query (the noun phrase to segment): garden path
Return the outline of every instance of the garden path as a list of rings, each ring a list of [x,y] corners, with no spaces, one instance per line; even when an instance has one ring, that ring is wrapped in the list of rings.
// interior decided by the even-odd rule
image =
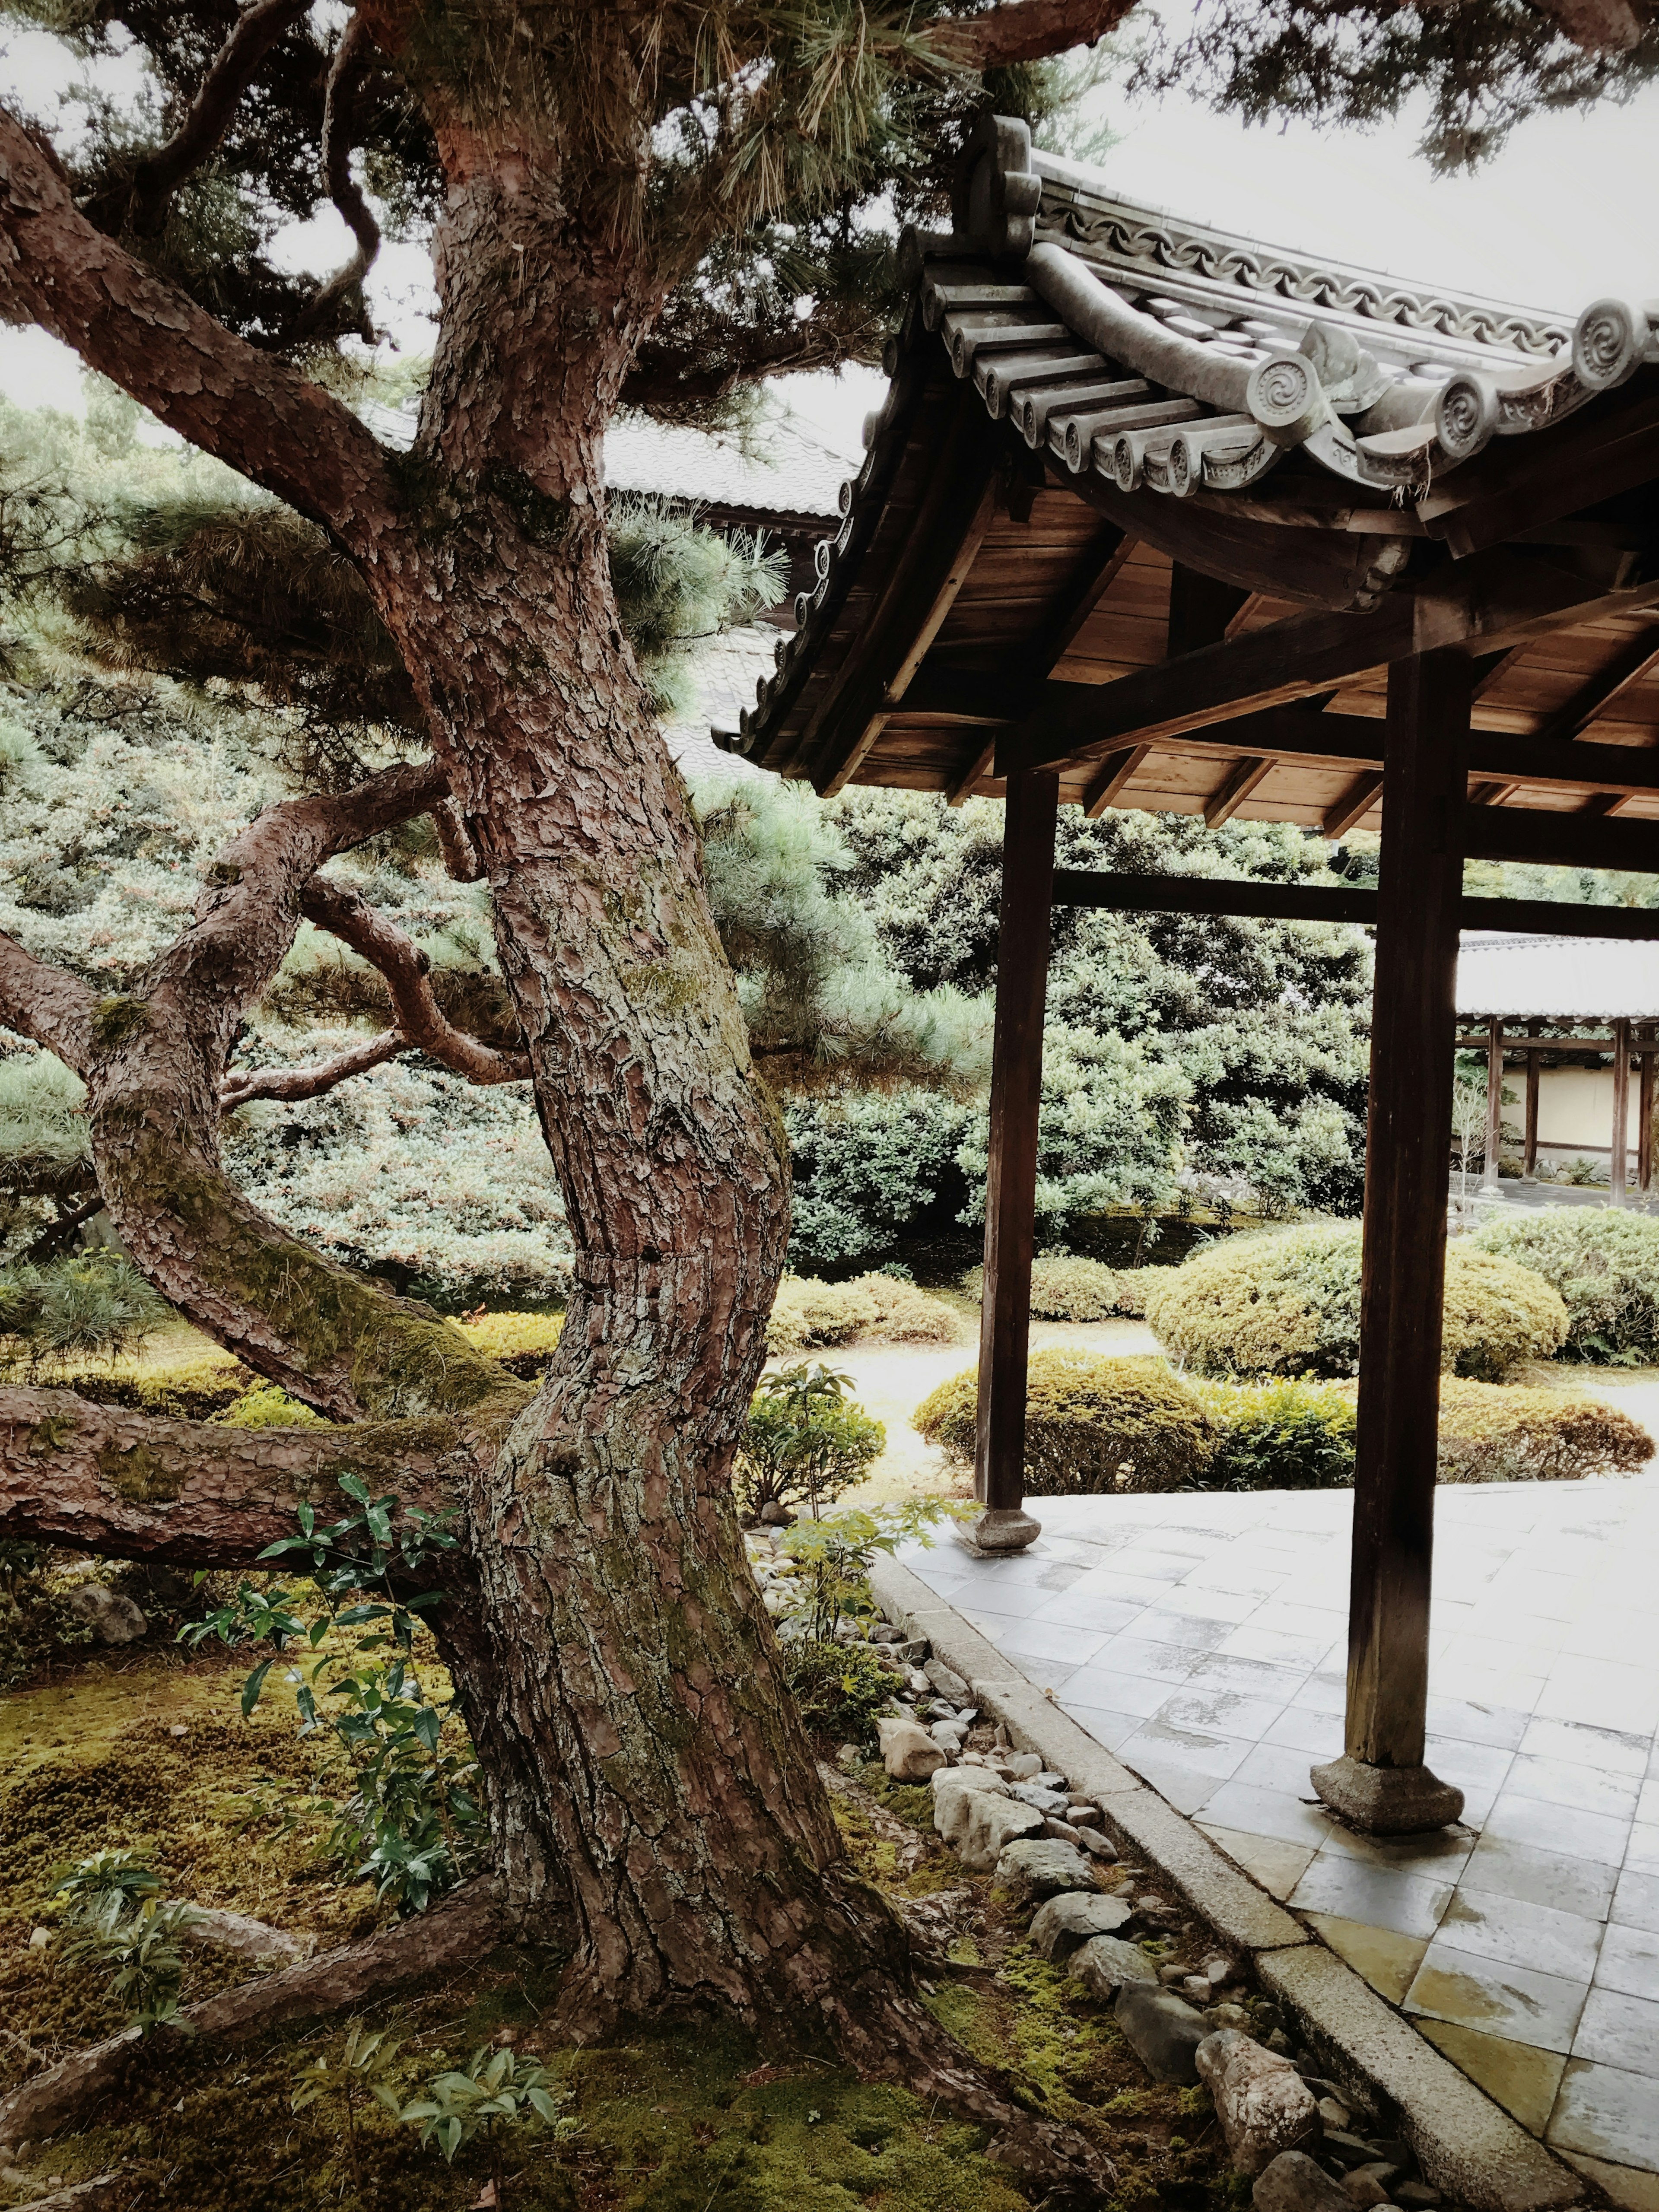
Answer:
[[[1341,1752],[1351,1492],[1037,1499],[1042,1536],[1016,1559],[978,1560],[953,1541],[905,1549],[903,1561],[1110,1750],[1291,1908],[1515,2118],[1640,2212],[1659,2212],[1659,1462],[1632,1480],[1443,1488],[1438,1494],[1428,1761],[1467,1792],[1466,1825],[1431,1838],[1380,1842],[1340,1828],[1312,1797],[1309,1766]],[[1607,1382],[1606,1390],[1650,1427],[1659,1426],[1659,1382]]]

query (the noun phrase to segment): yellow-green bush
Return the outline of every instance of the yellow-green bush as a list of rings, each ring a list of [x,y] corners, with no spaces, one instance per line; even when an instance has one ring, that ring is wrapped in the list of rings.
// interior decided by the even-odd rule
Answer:
[[[520,1379],[534,1380],[545,1370],[562,1330],[565,1316],[561,1313],[506,1311],[485,1314],[462,1321],[460,1328],[471,1342]]]
[[[1027,1490],[1036,1495],[1158,1492],[1203,1485],[1216,1451],[1218,1431],[1197,1393],[1155,1357],[1112,1358],[1054,1346],[1033,1355],[1029,1369],[1024,1480]],[[971,1367],[937,1387],[911,1417],[917,1431],[958,1462],[972,1462],[975,1442],[977,1369]]]
[[[88,1370],[70,1370],[63,1378],[63,1386],[97,1403],[118,1406],[168,1418],[208,1420],[225,1413],[260,1380],[230,1353],[217,1352],[142,1369],[133,1364],[102,1365]]]
[[[1119,1278],[1104,1263],[1063,1254],[1037,1255],[1032,1264],[1030,1310],[1034,1317],[1088,1323],[1119,1314]],[[983,1267],[973,1269],[963,1279],[963,1289],[976,1301],[983,1297]]]
[[[1139,1318],[1146,1317],[1147,1300],[1179,1271],[1176,1264],[1147,1265],[1121,1271],[1116,1278],[1118,1312],[1123,1316]]]
[[[1357,1371],[1358,1354],[1361,1229],[1358,1223],[1300,1225],[1233,1240],[1194,1256],[1146,1296],[1146,1318],[1166,1349],[1204,1374],[1336,1377]],[[1569,1317],[1559,1295],[1534,1270],[1455,1242],[1447,1253],[1443,1365],[1460,1376],[1496,1382],[1519,1361],[1551,1356],[1565,1339]]]
[[[1564,1358],[1631,1364],[1659,1359],[1659,1220],[1621,1208],[1556,1206],[1536,1208],[1507,1209],[1472,1234],[1469,1244],[1534,1269],[1561,1294],[1571,1318]]]
[[[1589,1395],[1448,1378],[1442,1382],[1437,1479],[1455,1483],[1577,1480],[1594,1475],[1629,1475],[1644,1465],[1654,1451],[1654,1440],[1640,1425],[1617,1407]]]
[[[1212,1489],[1245,1492],[1269,1489],[1320,1489],[1350,1486],[1354,1480],[1357,1423],[1353,1387],[1299,1377],[1255,1382],[1201,1382],[1194,1387],[1218,1430],[1219,1442],[1205,1486]]]
[[[848,1343],[860,1338],[885,1342],[952,1342],[959,1334],[958,1317],[948,1304],[902,1279],[879,1273],[869,1273],[845,1283],[829,1283],[811,1277],[787,1276],[781,1282],[766,1334],[769,1351],[776,1355]]]
[[[245,1429],[258,1429],[273,1426],[333,1425],[311,1408],[289,1396],[280,1386],[266,1381],[244,1391],[229,1407],[212,1418],[222,1425]]]

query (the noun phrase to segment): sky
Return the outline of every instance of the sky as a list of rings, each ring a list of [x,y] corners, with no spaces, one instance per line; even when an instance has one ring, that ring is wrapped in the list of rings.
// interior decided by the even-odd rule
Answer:
[[[1103,166],[1110,185],[1125,198],[1315,256],[1328,257],[1572,316],[1599,295],[1659,296],[1659,242],[1650,216],[1659,200],[1659,85],[1624,106],[1535,118],[1516,131],[1502,154],[1473,178],[1437,179],[1416,151],[1414,119],[1368,131],[1316,131],[1304,125],[1251,129],[1178,96],[1131,105],[1109,85],[1098,97],[1121,137]],[[0,329],[0,390],[22,404],[75,405],[78,363],[44,332]],[[874,371],[784,380],[789,403],[837,447],[856,453],[863,415],[879,400],[883,382]],[[375,316],[414,351],[428,344],[425,257],[414,248],[386,248],[370,283]],[[42,33],[21,33],[0,45],[0,96],[43,112],[65,75],[61,47]],[[331,213],[289,241],[296,265],[330,270],[349,253],[348,235]]]

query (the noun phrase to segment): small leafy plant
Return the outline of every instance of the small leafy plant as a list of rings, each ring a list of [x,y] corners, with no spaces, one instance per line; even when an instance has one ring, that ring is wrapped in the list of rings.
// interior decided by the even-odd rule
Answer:
[[[804,1505],[813,1517],[857,1480],[885,1448],[885,1428],[848,1397],[852,1378],[822,1364],[801,1363],[764,1377],[753,1398],[738,1446],[733,1478],[739,1510],[745,1521],[757,1521],[769,1504],[789,1508]]]
[[[804,1634],[813,1640],[830,1640],[840,1620],[873,1620],[879,1613],[867,1581],[877,1553],[893,1553],[903,1541],[919,1540],[930,1544],[932,1529],[943,1519],[970,1519],[979,1507],[935,1498],[911,1498],[872,1510],[846,1509],[834,1515],[798,1523],[783,1538],[782,1550],[796,1563],[799,1598],[791,1617],[802,1619]]]
[[[402,2100],[388,2075],[401,2045],[387,2031],[369,2033],[359,2020],[350,2021],[343,2041],[333,2061],[320,2054],[298,2069],[291,2104],[295,2113],[325,2100],[343,2108],[347,2162],[354,2192],[361,2197],[362,2191],[357,2140],[357,2110],[368,2098],[379,2102],[396,2120],[404,2118]]]
[[[177,2017],[183,1970],[177,1939],[195,1916],[192,1908],[181,1901],[161,1903],[160,1877],[133,1852],[106,1849],[78,1863],[55,1882],[52,1894],[64,1899],[64,1918],[71,1936],[64,1954],[69,1962],[105,1971],[110,1977],[111,1994],[145,2038]]]
[[[498,2212],[506,2202],[501,2138],[503,2129],[538,2119],[554,2127],[556,2140],[566,2141],[580,2131],[574,2118],[560,2116],[559,2106],[569,2099],[539,2063],[522,2062],[510,2048],[476,2050],[464,2069],[446,2070],[431,2079],[423,2094],[402,2108],[402,2121],[420,2127],[422,2146],[435,2146],[452,2165],[458,2151],[483,2132],[490,2161],[493,2202]]]
[[[457,1547],[442,1516],[410,1508],[394,1528],[395,1498],[373,1496],[359,1477],[346,1474],[338,1486],[360,1510],[322,1526],[308,1504],[299,1508],[299,1534],[266,1547],[261,1560],[302,1554],[317,1610],[308,1622],[295,1609],[301,1599],[289,1589],[241,1583],[233,1600],[179,1631],[180,1640],[197,1644],[214,1635],[230,1646],[271,1642],[278,1656],[257,1665],[244,1682],[240,1708],[246,1718],[256,1708],[271,1668],[295,1645],[315,1654],[332,1632],[356,1632],[349,1656],[327,1651],[292,1669],[302,1735],[331,1733],[350,1763],[356,1788],[343,1804],[325,1803],[333,1820],[322,1848],[328,1856],[358,1861],[350,1879],[369,1881],[404,1915],[420,1911],[469,1872],[482,1841],[483,1818],[474,1789],[476,1765],[470,1742],[453,1723],[453,1702],[439,1705],[426,1693],[414,1658],[416,1638],[428,1632],[422,1616],[443,1601],[439,1590],[403,1598],[393,1585],[422,1575],[429,1553]]]

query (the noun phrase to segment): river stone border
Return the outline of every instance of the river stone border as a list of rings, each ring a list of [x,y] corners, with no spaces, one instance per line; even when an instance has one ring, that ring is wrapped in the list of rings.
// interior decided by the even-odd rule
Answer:
[[[1583,2182],[1479,2088],[1347,1966],[1221,1852],[1207,1836],[1127,1769],[912,1571],[890,1558],[878,1557],[869,1574],[872,1591],[888,1620],[931,1643],[934,1654],[969,1682],[975,1705],[1002,1723],[1017,1748],[1033,1751],[1101,1811],[1107,1831],[1129,1855],[1152,1863],[1221,1941],[1249,1955],[1258,1984],[1300,2021],[1306,2043],[1331,2077],[1393,2112],[1429,2183],[1481,2212],[1552,2212],[1585,2202]]]

